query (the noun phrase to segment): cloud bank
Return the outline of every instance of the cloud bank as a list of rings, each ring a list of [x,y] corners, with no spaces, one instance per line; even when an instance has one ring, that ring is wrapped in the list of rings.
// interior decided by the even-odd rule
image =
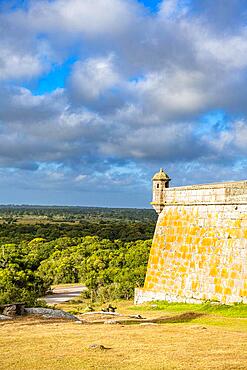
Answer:
[[[145,2],[133,0],[38,0],[23,2],[3,2],[0,14],[0,85],[0,162],[2,202],[11,202],[10,188],[15,187],[15,202],[106,205],[121,206],[144,206],[148,204],[151,174],[163,165],[173,180],[173,185],[242,179],[246,178],[247,126],[247,30],[246,25],[247,13],[242,1],[238,0],[221,1],[205,0],[200,1],[166,0],[158,2],[158,10],[154,11],[145,6]]]

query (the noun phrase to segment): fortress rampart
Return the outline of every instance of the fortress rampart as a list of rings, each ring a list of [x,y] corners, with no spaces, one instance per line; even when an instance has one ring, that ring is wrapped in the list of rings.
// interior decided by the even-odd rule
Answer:
[[[243,203],[247,204],[247,181],[242,181],[240,182],[235,182],[221,183],[201,185],[196,185],[180,187],[177,187],[165,189],[163,197],[164,197],[164,205],[174,205],[181,204],[188,205],[193,204],[230,204],[237,203],[243,204]]]
[[[135,304],[153,300],[164,300],[172,302],[180,302],[199,303],[208,300],[224,303],[247,302],[247,181],[167,188],[167,180],[153,178],[153,206],[159,214],[148,264],[145,282],[143,289],[136,289],[135,296]]]

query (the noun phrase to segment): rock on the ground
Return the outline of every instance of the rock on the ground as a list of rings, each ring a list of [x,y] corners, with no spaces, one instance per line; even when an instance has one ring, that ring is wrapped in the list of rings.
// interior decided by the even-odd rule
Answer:
[[[91,344],[90,346],[89,344],[89,349],[98,350],[108,350],[112,348],[108,347],[103,346],[105,345],[100,344]]]
[[[203,326],[201,326],[195,325],[197,326],[192,326],[191,329],[196,330],[207,330],[207,328]]]
[[[130,318],[141,319],[146,319],[139,314],[135,315],[129,315]]]
[[[37,307],[39,308],[25,308],[25,312],[28,314],[36,315],[40,315],[46,318],[58,318],[67,319],[71,320],[80,321],[77,317],[69,313],[62,310],[53,309],[45,308],[41,308]]]
[[[24,308],[25,304],[23,303],[14,303],[12,304],[8,304],[0,305],[0,313],[4,315],[4,316],[8,316],[13,317],[17,315],[23,315],[24,313]]]
[[[16,305],[13,305],[5,307],[3,311],[3,315],[6,316],[14,317],[16,314]]]
[[[114,320],[108,320],[104,321],[104,324],[112,324],[110,325],[118,324],[118,321]]]
[[[11,320],[12,318],[12,317],[4,315],[0,315],[0,320]]]

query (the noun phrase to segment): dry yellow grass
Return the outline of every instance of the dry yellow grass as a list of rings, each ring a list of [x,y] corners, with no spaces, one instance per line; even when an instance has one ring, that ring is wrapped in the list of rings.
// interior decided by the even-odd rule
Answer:
[[[143,326],[137,325],[128,326],[114,325],[82,325],[72,322],[52,321],[30,318],[20,319],[10,322],[0,324],[0,369],[33,370],[37,369],[48,370],[81,369],[140,369],[157,370],[162,369],[166,370],[175,369],[193,370],[208,369],[235,370],[247,369],[247,319],[241,319],[225,318],[221,320],[212,316],[206,316],[187,323]],[[101,344],[112,349],[104,351],[89,349],[89,345],[94,343]]]

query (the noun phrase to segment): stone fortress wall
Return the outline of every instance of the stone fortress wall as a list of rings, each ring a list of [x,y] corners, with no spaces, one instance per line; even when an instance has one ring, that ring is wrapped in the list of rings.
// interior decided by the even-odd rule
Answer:
[[[149,259],[145,282],[143,289],[136,289],[135,296],[135,304],[153,300],[164,300],[172,302],[180,302],[199,303],[209,300],[228,304],[238,302],[247,303],[247,181],[169,188],[165,188],[170,183],[162,176],[156,176],[153,180],[153,206],[159,214]]]

